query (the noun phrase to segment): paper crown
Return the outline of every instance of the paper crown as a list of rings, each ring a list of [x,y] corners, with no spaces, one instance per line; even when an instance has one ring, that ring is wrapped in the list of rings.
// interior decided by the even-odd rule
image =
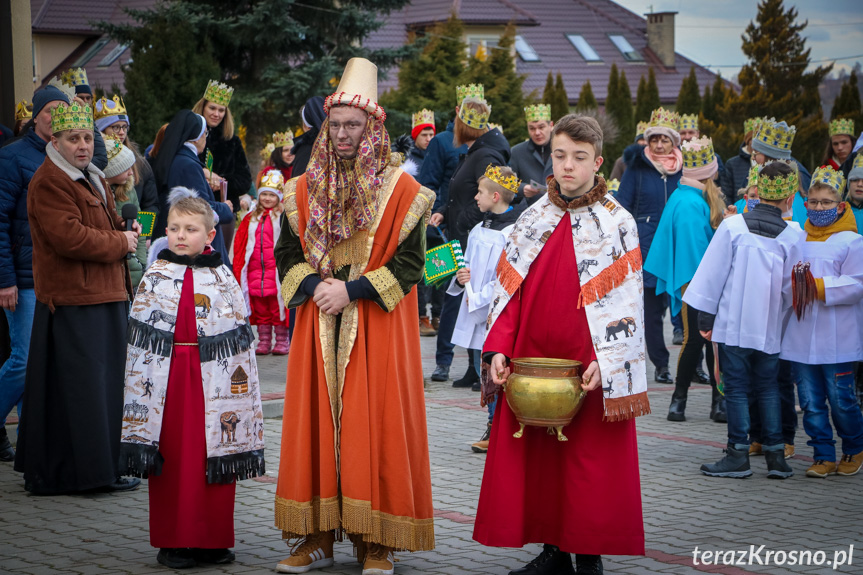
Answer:
[[[422,125],[429,125],[434,126],[434,112],[427,109],[423,109],[418,112],[412,115],[412,129]]]
[[[684,114],[679,116],[679,130],[699,130],[699,119],[697,114]]]
[[[551,121],[551,106],[547,104],[534,104],[536,105],[531,105],[524,108],[526,119],[527,122],[544,121]]]
[[[351,58],[347,63],[335,93],[326,98],[324,104],[324,110],[328,115],[332,106],[345,105],[361,109],[383,122],[386,118],[385,110],[378,103],[377,67],[369,60],[362,58]]]
[[[127,111],[124,102],[118,95],[114,95],[112,100],[108,100],[107,97],[100,98],[95,104],[94,120],[98,120],[108,116],[127,115]]]
[[[467,98],[462,103],[459,110],[458,118],[466,125],[471,128],[478,129],[482,129],[487,128],[490,115],[491,107],[486,104],[489,111],[485,112],[464,106]],[[486,101],[480,100],[484,103]]]
[[[758,194],[760,198],[772,201],[785,199],[797,192],[799,187],[799,177],[797,172],[793,167],[791,173],[786,176],[780,175],[772,178],[763,174],[763,168],[759,172],[757,182]]]
[[[678,132],[680,123],[680,117],[677,112],[666,110],[663,108],[658,108],[652,112],[648,127],[660,127],[669,128]]]
[[[460,106],[464,99],[468,97],[474,97],[480,99],[484,99],[484,85],[480,84],[471,84],[467,85],[460,85],[456,87],[457,103]]]
[[[853,120],[849,118],[837,119],[831,121],[829,125],[829,136],[842,135],[847,135],[854,136],[854,124]]]
[[[858,153],[854,158],[852,165],[852,170],[854,169],[863,168],[863,154]]]
[[[646,130],[650,123],[646,122],[638,122],[637,125],[636,131],[636,135],[644,135]]]
[[[764,120],[753,140],[753,144],[755,151],[759,152],[769,157],[779,159],[786,159],[790,158],[791,148],[796,132],[796,126],[788,126],[786,122],[778,122],[773,118]]]
[[[501,134],[504,134],[504,130],[502,126],[502,125],[497,124],[489,122],[488,126],[489,130],[497,129]]]
[[[747,189],[754,186],[757,187],[758,183],[758,177],[760,170],[761,166],[757,164],[750,166],[747,181]]]
[[[89,105],[83,105],[77,102],[73,102],[69,105],[61,103],[51,111],[51,121],[52,133],[57,133],[66,130],[93,130],[93,122],[92,111]]]
[[[293,147],[293,134],[289,131],[285,132],[278,132],[274,133],[272,137],[273,141],[274,148]]]
[[[260,155],[266,163],[269,159],[272,153],[275,149],[275,144],[271,142],[266,145],[260,152]]]
[[[483,176],[512,192],[518,194],[521,182],[515,174],[504,176],[501,171],[501,166],[488,165]]]
[[[606,181],[607,191],[613,194],[619,190],[620,182],[617,178]]]
[[[218,105],[228,107],[235,89],[223,83],[220,83],[216,80],[210,80],[205,91],[203,98]]]
[[[32,105],[28,104],[26,100],[22,100],[22,101],[18,103],[16,107],[15,119],[17,123],[17,121],[26,120],[32,117]]]
[[[264,191],[275,191],[280,193],[284,184],[284,177],[280,170],[274,169],[267,172],[263,177],[261,181],[261,184],[258,189],[259,192]]]
[[[89,85],[87,74],[84,68],[71,68],[60,75],[60,79],[64,82],[72,86],[84,86]]]
[[[712,139],[705,137],[697,139],[694,139],[688,142],[684,142],[681,147],[681,151],[683,160],[683,168],[688,170],[700,168],[711,164],[715,159],[715,154]]]
[[[109,162],[115,158],[121,153],[123,148],[123,144],[119,140],[112,138],[104,138],[105,145],[107,157]]]
[[[76,93],[74,85],[64,80],[60,76],[56,76],[56,77],[50,80],[48,85],[55,87],[65,94],[70,102],[76,97]]]
[[[819,184],[828,186],[840,193],[844,190],[845,182],[845,178],[844,173],[840,170],[834,170],[829,164],[816,169],[812,175],[810,186],[810,191],[814,185]]]
[[[759,117],[749,118],[744,121],[744,133],[753,132],[753,136],[758,130],[765,118]]]

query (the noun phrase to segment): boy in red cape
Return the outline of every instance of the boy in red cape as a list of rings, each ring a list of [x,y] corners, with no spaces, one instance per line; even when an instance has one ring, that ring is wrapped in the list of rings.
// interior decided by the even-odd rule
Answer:
[[[498,265],[498,284],[489,317],[483,356],[493,383],[484,390],[484,400],[498,391],[510,373],[509,358],[540,357],[580,360],[584,387],[588,392],[580,412],[564,431],[570,441],[563,442],[540,427],[527,427],[521,439],[512,436],[520,427],[506,400],[498,402],[475,523],[474,539],[488,546],[521,547],[528,543],[544,543],[543,552],[525,567],[511,571],[510,575],[602,574],[601,554],[644,555],[644,537],[634,417],[650,412],[646,389],[641,260],[635,220],[607,191],[604,179],[596,174],[602,163],[602,132],[595,119],[570,114],[555,124],[551,141],[554,177],[548,180],[548,195],[525,211],[514,226]],[[573,570],[570,553],[576,553],[577,572]]]

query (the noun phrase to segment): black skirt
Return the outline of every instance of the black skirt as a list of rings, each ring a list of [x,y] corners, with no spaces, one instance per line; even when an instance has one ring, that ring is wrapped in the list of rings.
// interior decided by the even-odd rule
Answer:
[[[81,306],[59,306],[52,315],[47,305],[36,301],[14,470],[24,473],[25,485],[34,493],[61,493],[87,490],[108,485],[117,479],[124,389],[124,375],[126,352],[127,302],[119,302]]]

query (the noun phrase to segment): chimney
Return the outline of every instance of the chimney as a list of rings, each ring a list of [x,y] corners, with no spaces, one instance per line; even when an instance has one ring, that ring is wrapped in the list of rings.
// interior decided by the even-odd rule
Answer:
[[[675,30],[674,25],[676,12],[659,12],[646,14],[647,20],[647,34],[648,46],[657,56],[665,68],[675,68]]]

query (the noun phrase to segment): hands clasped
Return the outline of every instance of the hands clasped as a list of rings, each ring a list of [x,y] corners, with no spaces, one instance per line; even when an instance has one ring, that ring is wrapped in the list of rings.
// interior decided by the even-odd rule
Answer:
[[[323,313],[334,315],[340,313],[350,302],[345,283],[346,282],[332,278],[327,278],[320,283],[315,289],[313,300]]]

